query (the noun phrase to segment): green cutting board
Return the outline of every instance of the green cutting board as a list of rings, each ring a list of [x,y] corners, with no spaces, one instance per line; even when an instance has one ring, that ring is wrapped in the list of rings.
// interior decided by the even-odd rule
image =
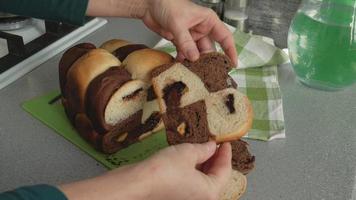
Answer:
[[[165,131],[160,131],[147,138],[141,142],[136,143],[111,155],[104,154],[96,150],[80,137],[68,120],[65,114],[64,109],[59,100],[60,93],[58,91],[54,91],[27,101],[22,104],[23,109],[52,129],[57,133],[72,143],[102,164],[106,167],[110,169],[116,168],[122,165],[130,164],[145,159],[160,149],[168,146],[165,135]]]

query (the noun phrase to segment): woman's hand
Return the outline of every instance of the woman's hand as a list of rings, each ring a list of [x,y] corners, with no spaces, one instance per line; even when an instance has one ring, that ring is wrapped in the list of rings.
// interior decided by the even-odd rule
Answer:
[[[170,147],[160,152],[148,160],[140,164],[145,167],[146,172],[149,176],[150,183],[149,181],[150,190],[148,199],[167,200],[165,199],[176,200],[182,200],[186,199],[193,200],[217,200],[231,174],[231,146],[228,142],[220,147],[214,156],[216,145],[213,141],[205,144],[183,144]]]
[[[93,16],[112,16],[138,18],[142,20],[146,26],[168,40],[172,41],[177,48],[178,55],[176,56],[181,60],[186,58],[192,61],[198,59],[200,53],[209,52],[215,50],[213,42],[218,42],[222,47],[225,52],[236,65],[237,63],[237,54],[233,39],[232,34],[211,9],[197,5],[189,0],[89,0],[87,14]]]
[[[237,54],[232,35],[231,33],[218,17],[212,9],[199,6],[188,0],[146,0],[145,3],[148,3],[146,11],[142,16],[139,15],[147,27],[174,43],[177,48],[178,55],[178,59],[182,59],[186,58],[192,61],[198,59],[200,53],[214,51],[213,42],[218,42],[222,47],[224,51],[231,59],[237,65]]]
[[[231,174],[231,147],[229,143],[224,143],[216,152],[216,145],[213,141],[205,144],[183,144],[169,147],[159,152],[150,158],[137,164],[123,167],[109,172],[101,176],[87,180],[60,186],[60,189],[65,193],[69,200],[94,199],[108,200],[125,199],[129,200],[133,199],[172,200],[181,200],[185,199],[194,200],[217,200]]]

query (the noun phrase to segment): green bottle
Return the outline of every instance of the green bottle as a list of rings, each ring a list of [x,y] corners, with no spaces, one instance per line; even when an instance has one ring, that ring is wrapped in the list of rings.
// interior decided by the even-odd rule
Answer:
[[[315,88],[327,90],[339,90],[356,83],[356,0],[308,0],[303,1],[291,24],[288,37],[288,45],[291,63],[298,78],[302,83]]]

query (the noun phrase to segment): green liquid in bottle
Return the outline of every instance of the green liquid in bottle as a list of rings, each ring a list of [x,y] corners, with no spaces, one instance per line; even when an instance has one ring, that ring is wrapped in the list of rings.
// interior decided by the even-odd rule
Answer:
[[[307,85],[321,89],[332,90],[341,89],[356,82],[356,21],[351,21],[352,24],[347,25],[334,23],[325,23],[321,20],[316,20],[302,12],[298,12],[292,22],[288,38],[288,42],[290,57],[293,67],[300,81]],[[343,13],[336,13],[341,15]]]

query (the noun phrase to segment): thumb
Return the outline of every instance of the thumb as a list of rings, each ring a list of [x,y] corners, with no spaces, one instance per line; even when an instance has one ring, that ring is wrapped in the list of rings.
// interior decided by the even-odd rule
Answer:
[[[180,154],[186,162],[189,162],[189,165],[196,165],[204,163],[206,161],[213,156],[216,150],[216,143],[211,141],[206,143],[200,144],[194,144],[186,143],[178,145],[175,146],[176,150],[181,153]]]
[[[180,26],[174,26],[172,33],[173,33],[174,39],[174,43],[177,47],[178,51],[182,53],[188,60],[193,61],[197,60],[199,57],[199,52],[195,42],[192,37],[188,29],[187,28],[183,28]]]
[[[227,182],[230,176],[232,168],[231,165],[231,156],[232,158],[231,144],[229,143],[225,143],[220,146],[220,147],[217,152],[212,159],[208,170],[207,168],[206,171],[207,175],[215,179],[219,184],[223,184]]]

